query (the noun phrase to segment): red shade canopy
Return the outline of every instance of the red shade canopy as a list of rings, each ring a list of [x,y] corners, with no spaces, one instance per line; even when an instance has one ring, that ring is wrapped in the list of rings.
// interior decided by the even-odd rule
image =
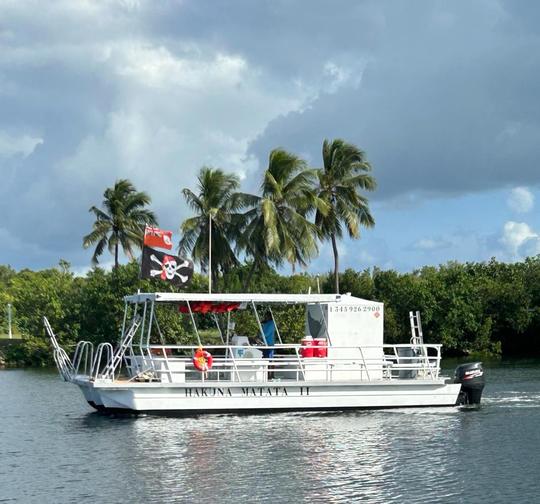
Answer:
[[[237,309],[241,303],[225,302],[196,301],[195,301],[190,303],[191,311],[195,313],[224,313],[233,311]],[[179,304],[179,311],[183,313],[189,313],[189,309],[187,303]]]

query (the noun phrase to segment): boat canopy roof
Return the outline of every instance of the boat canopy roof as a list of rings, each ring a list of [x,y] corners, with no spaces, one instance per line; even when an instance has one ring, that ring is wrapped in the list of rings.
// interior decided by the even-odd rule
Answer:
[[[124,301],[130,303],[142,303],[146,301],[172,303],[239,303],[287,304],[298,304],[319,303],[338,302],[342,301],[353,302],[364,301],[346,294],[273,294],[251,293],[227,293],[221,294],[217,293],[213,294],[205,293],[157,293],[140,293],[124,297]]]

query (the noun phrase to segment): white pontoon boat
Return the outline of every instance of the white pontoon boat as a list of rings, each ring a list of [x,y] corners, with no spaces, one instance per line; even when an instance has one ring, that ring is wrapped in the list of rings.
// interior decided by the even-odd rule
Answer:
[[[125,298],[125,311],[122,332],[116,349],[109,343],[102,343],[94,349],[92,342],[79,341],[72,358],[60,347],[47,320],[45,325],[53,346],[56,364],[64,380],[78,385],[90,405],[100,411],[115,411],[189,414],[334,410],[401,407],[448,406],[465,403],[479,403],[483,385],[481,362],[458,367],[455,381],[440,375],[441,345],[424,345],[419,324],[412,317],[413,336],[409,345],[387,345],[383,343],[383,304],[346,295],[218,294],[141,293]],[[190,317],[197,345],[166,345],[158,323],[158,309],[172,305],[179,316]],[[298,335],[294,344],[283,343],[274,311],[278,305],[303,305],[305,309],[305,332]],[[217,321],[221,345],[204,345],[196,324],[197,312]],[[258,334],[235,335],[231,321],[238,309],[253,311]]]

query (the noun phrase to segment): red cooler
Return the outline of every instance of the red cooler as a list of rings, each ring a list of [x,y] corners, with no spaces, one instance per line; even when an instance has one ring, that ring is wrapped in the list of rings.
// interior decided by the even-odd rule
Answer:
[[[308,336],[301,340],[301,356],[304,358],[310,358],[314,356],[314,350],[313,346],[314,342],[312,336]]]
[[[316,338],[313,342],[314,346],[314,350],[313,355],[314,357],[325,358],[327,357],[327,342],[326,338]]]

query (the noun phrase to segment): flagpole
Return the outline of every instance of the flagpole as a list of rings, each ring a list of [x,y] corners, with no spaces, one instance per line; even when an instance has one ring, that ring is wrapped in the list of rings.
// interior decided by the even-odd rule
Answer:
[[[12,334],[12,313],[11,309],[12,307],[11,303],[8,303],[7,305],[8,319],[8,329],[9,339],[12,339],[13,335]]]
[[[144,253],[145,245],[146,247],[145,242],[146,232],[148,227],[148,223],[146,222],[145,221],[145,226],[143,234],[143,241],[141,249],[141,253],[139,267],[139,280],[142,280],[142,269]]]
[[[211,213],[209,213],[209,258],[208,273],[208,277],[209,295],[212,291],[212,282],[211,278],[212,262],[211,250],[212,244],[212,220]]]

